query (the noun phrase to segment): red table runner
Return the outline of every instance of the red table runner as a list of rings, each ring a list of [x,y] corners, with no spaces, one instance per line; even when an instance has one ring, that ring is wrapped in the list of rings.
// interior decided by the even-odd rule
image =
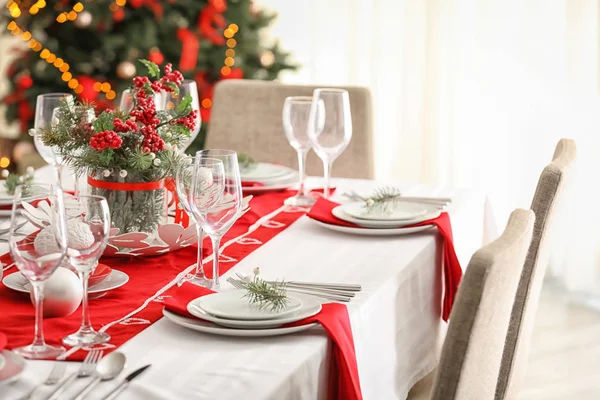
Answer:
[[[90,301],[90,310],[93,326],[97,329],[103,328],[111,337],[110,343],[104,345],[107,352],[115,349],[162,317],[163,300],[169,297],[169,289],[176,285],[176,277],[185,269],[196,262],[197,246],[191,246],[180,250],[157,257],[146,257],[137,262],[127,258],[102,258],[101,262],[113,268],[127,273],[131,279],[125,286],[111,291],[99,299]],[[250,203],[251,209],[238,220],[222,240],[223,245],[234,239],[222,252],[220,259],[220,272],[224,273],[253,251],[271,239],[299,218],[306,213],[305,209],[283,206],[284,199],[295,193],[289,191],[265,194],[253,198]],[[33,337],[34,311],[28,295],[11,290],[0,283],[0,328],[8,337],[8,349],[29,344]],[[44,330],[46,341],[51,344],[58,345],[64,336],[77,330],[81,322],[81,313],[79,309],[67,317],[44,319]],[[82,351],[75,352],[69,351],[67,360],[82,360],[86,353]],[[206,239],[204,248],[207,256],[212,253],[210,243]],[[9,254],[5,254],[0,261],[8,264],[12,263]],[[205,268],[208,276],[211,278],[212,268]],[[6,272],[12,273],[18,270],[14,268]]]

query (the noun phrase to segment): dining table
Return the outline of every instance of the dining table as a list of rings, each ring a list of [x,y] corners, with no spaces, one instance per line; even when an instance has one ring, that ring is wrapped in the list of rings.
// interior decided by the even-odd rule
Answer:
[[[441,318],[443,241],[435,229],[413,234],[392,236],[362,236],[328,230],[303,215],[239,262],[221,277],[221,291],[232,289],[226,278],[237,273],[250,274],[257,266],[265,277],[288,280],[360,284],[363,288],[347,305],[352,330],[363,397],[372,400],[405,399],[411,387],[436,367],[446,324]],[[127,357],[127,364],[119,378],[99,384],[87,398],[100,399],[118,385],[124,376],[143,365],[151,364],[150,368],[132,382],[119,398],[147,400],[206,399],[274,399],[327,399],[328,373],[331,360],[331,341],[320,325],[299,333],[276,337],[236,338],[219,336],[192,331],[161,317],[118,348]],[[456,253],[461,265],[466,266],[473,252],[482,246],[491,222],[486,214],[486,194],[476,189],[461,189],[440,185],[393,183],[404,193],[417,196],[443,196],[453,199],[447,209],[451,219]],[[0,387],[0,399],[16,399],[45,380],[55,362],[67,363],[69,373],[79,368],[80,362],[62,361],[28,361],[24,371],[16,381]],[[336,178],[334,199],[341,201],[347,191],[370,192],[381,185],[377,181]],[[48,182],[54,177],[49,166],[36,170],[36,180]],[[164,297],[158,292],[140,302],[140,310],[149,302],[164,302]],[[86,379],[77,379],[64,398],[86,385]],[[41,387],[31,399],[43,399],[52,387]],[[308,188],[322,185],[322,178],[311,177],[307,181]],[[0,254],[8,253],[8,245],[3,240],[0,244]],[[133,316],[120,323],[144,323]],[[0,284],[0,296],[8,289]],[[44,324],[51,324],[53,319],[46,319]],[[181,265],[182,271],[191,265]],[[103,302],[102,297],[91,302]]]

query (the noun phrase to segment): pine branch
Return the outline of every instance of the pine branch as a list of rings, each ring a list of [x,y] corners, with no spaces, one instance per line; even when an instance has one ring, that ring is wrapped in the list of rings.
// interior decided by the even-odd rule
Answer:
[[[288,306],[289,300],[287,297],[286,290],[287,286],[284,282],[273,284],[260,278],[256,275],[253,280],[245,283],[245,287],[247,291],[244,297],[248,298],[251,305],[256,305],[260,309],[269,308],[271,311],[276,312],[283,310]]]
[[[381,188],[376,189],[374,193],[370,196],[366,197],[360,195],[355,192],[350,192],[343,195],[351,201],[365,202],[364,206],[368,214],[369,213],[379,212],[383,213],[388,212],[398,201],[402,195],[399,189],[386,186]]]

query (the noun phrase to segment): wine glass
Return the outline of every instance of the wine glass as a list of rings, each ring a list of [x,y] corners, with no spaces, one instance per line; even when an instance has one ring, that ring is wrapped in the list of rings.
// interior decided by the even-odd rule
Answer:
[[[107,333],[95,331],[91,324],[88,303],[88,283],[89,277],[98,264],[98,260],[106,247],[111,225],[110,214],[108,204],[105,197],[89,195],[65,197],[65,208],[68,218],[67,229],[69,233],[68,237],[67,256],[71,265],[76,271],[83,285],[82,317],[82,324],[78,331],[63,338],[63,343],[69,346],[90,346],[107,342],[111,338]]]
[[[211,239],[213,250],[213,281],[212,289],[216,291],[220,288],[219,277],[219,251],[220,241],[222,237],[242,214],[242,191],[237,152],[230,150],[201,150],[196,153],[194,175],[192,182],[190,198],[191,208],[206,233]],[[208,207],[202,205],[209,202],[203,199],[212,199],[217,196],[207,189],[216,191],[219,175],[213,175],[214,184],[206,189],[202,188],[211,182],[203,176],[205,170],[204,165],[206,159],[214,159],[222,161],[224,176],[221,197],[216,206]]]
[[[74,98],[71,94],[63,93],[50,93],[37,96],[34,123],[34,129],[28,132],[34,139],[34,144],[39,153],[46,162],[54,167],[58,182],[62,186],[62,158],[54,150],[52,146],[48,146],[44,144],[41,137],[43,128],[51,126],[53,119],[54,110],[59,107],[65,99],[69,104],[74,106]]]
[[[123,112],[128,113],[133,109],[135,101],[131,89],[127,89],[123,91],[120,100],[120,108]],[[166,104],[166,92],[154,92],[153,96],[157,111],[165,110]]]
[[[326,89],[314,89],[309,124],[308,134],[314,150],[323,162],[325,182],[324,193],[324,198],[329,198],[330,194],[330,188],[331,172],[334,160],[345,150],[351,139],[352,135],[352,125],[349,95],[346,90],[324,88]]]
[[[179,94],[178,98],[167,95],[166,110],[176,109],[183,99],[188,93],[191,97],[192,101],[191,105],[193,110],[197,110],[197,116],[194,130],[190,132],[190,137],[181,145],[180,152],[184,153],[189,146],[193,143],[201,128],[201,122],[199,96],[196,82],[193,80],[187,79],[182,81],[182,83],[179,87]]]
[[[20,271],[32,286],[35,300],[35,322],[34,339],[31,345],[13,349],[25,358],[34,359],[43,359],[54,358],[65,351],[64,347],[52,346],[45,343],[43,329],[43,309],[44,287],[45,282],[60,265],[67,251],[67,237],[66,218],[62,191],[59,186],[45,185],[20,185],[16,187],[11,215],[11,225],[9,237],[9,245],[11,256]],[[40,226],[38,216],[28,212],[35,205],[44,212],[39,211],[49,217],[49,224],[44,226],[39,230],[29,235],[20,233],[22,217]]]
[[[85,111],[80,121],[71,121],[73,128],[76,124],[85,123],[92,123],[96,118],[94,109],[90,108]],[[67,116],[63,116],[59,107],[58,107],[53,110],[52,119],[51,123],[53,127],[57,125],[61,119],[69,118]],[[80,193],[78,176],[74,170],[73,173],[73,179],[74,193],[77,197]],[[79,111],[82,109],[81,106],[75,106],[72,110]],[[82,152],[80,150],[73,151],[73,155],[78,155]],[[61,161],[61,172],[63,166]]]
[[[203,287],[211,287],[211,281],[206,278],[204,272],[202,255],[203,245],[204,233],[198,220],[190,207],[190,193],[192,181],[194,174],[195,157],[189,157],[184,159],[177,169],[176,176],[176,187],[177,197],[181,205],[186,213],[191,216],[195,223],[197,232],[198,244],[197,260],[196,269],[194,275],[189,275],[183,279]]]
[[[310,206],[317,200],[307,196],[304,183],[305,177],[305,171],[306,157],[312,146],[308,134],[308,126],[311,109],[312,98],[305,96],[292,96],[285,99],[283,110],[283,124],[285,134],[291,146],[296,150],[298,158],[299,182],[299,189],[295,196],[287,198],[284,202],[286,205],[297,206]]]

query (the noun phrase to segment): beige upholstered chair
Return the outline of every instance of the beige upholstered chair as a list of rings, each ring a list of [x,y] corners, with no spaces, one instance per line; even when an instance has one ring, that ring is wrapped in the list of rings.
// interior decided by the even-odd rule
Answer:
[[[434,380],[431,375],[417,384],[408,395],[410,400],[493,400],[502,358],[502,352],[511,315],[511,309],[531,239],[535,220],[533,212],[528,210],[515,210],[511,215],[506,228],[501,237],[477,251],[470,260],[456,298],[442,351],[441,358]]]
[[[297,168],[297,156],[295,151],[289,144],[283,132],[282,111],[285,98],[289,96],[311,96],[316,86],[285,85],[280,83],[248,80],[226,80],[218,83],[215,88],[210,122],[204,148],[226,148],[246,153],[259,161],[277,163]],[[361,87],[344,87],[349,93],[353,126],[353,134],[351,142],[342,155],[334,162],[332,176],[356,178],[373,178],[374,170],[372,135],[372,101],[369,89]],[[308,157],[306,170],[309,175],[322,176],[323,170],[321,161],[312,151]]]
[[[560,210],[560,206],[565,196],[565,192],[569,185],[572,178],[576,156],[576,146],[574,141],[569,139],[561,139],[558,144],[551,163],[542,171],[531,206],[536,218],[532,241],[521,277],[513,307],[510,326],[506,341],[496,396],[496,400],[509,400],[516,399],[524,377],[529,351],[529,347],[542,284],[548,262],[551,244],[549,238],[554,234],[552,224]]]

